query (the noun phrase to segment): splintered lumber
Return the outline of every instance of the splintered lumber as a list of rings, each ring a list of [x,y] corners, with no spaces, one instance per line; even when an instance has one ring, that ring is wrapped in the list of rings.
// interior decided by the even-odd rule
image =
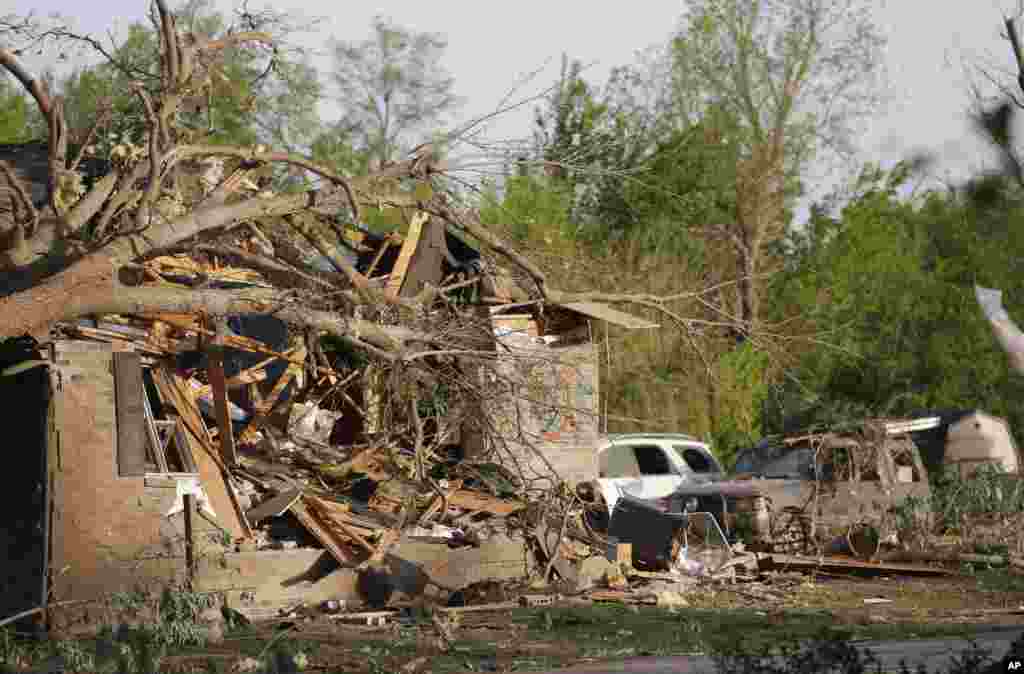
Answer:
[[[357,563],[356,558],[345,549],[342,540],[338,538],[334,532],[322,525],[316,516],[310,511],[304,498],[294,500],[289,509],[298,520],[332,555],[339,563],[346,567],[353,566]],[[372,550],[372,546],[367,543],[366,545]]]
[[[400,293],[403,284],[410,264],[420,242],[423,226],[429,219],[429,215],[422,212],[417,212],[410,223],[408,233],[402,246],[398,257],[390,274],[385,291],[390,297],[397,297]]]
[[[212,394],[219,433],[220,448],[222,460],[229,466],[237,466],[237,460],[231,419],[230,419],[224,368],[224,352],[218,338],[207,350],[208,362],[207,372]]]
[[[307,507],[303,500],[299,499],[291,505],[290,510],[304,527],[332,554],[338,562],[344,566],[352,566],[355,562],[355,558],[345,550],[340,541],[327,529],[321,525]]]
[[[436,495],[432,502],[428,506],[422,515],[419,520],[420,524],[426,524],[435,516],[445,503],[446,501],[450,503],[450,499],[452,494],[460,489],[464,480],[456,480],[443,489],[444,496],[440,495]]]
[[[512,500],[504,499],[489,495],[467,490],[457,490],[449,498],[449,505],[460,509],[486,512],[498,516],[507,516],[525,507],[524,503]]]
[[[275,357],[268,357],[255,365],[240,372],[233,377],[226,380],[226,387],[229,389],[236,388],[266,380],[268,376],[266,370],[269,365],[279,358]],[[195,394],[198,398],[212,391],[210,385],[205,385],[195,389]],[[281,355],[289,357],[295,353],[295,348],[286,352]]]
[[[376,551],[376,547],[368,541],[353,527],[349,526],[347,522],[341,517],[334,516],[324,508],[322,500],[316,497],[310,496],[306,496],[304,499],[311,510],[316,512],[324,522],[329,524],[331,529],[338,531],[345,537],[353,541],[365,549],[373,555]]]
[[[251,537],[252,533],[232,488],[228,484],[228,471],[210,437],[194,399],[183,379],[163,368],[154,368],[152,372],[154,383],[163,402],[176,411],[186,431],[182,434],[194,461],[202,483],[224,528],[235,537]]]
[[[300,489],[294,489],[280,493],[246,512],[246,516],[249,522],[254,524],[266,518],[279,516],[287,512],[290,508],[302,495]]]
[[[167,350],[158,345],[131,339],[126,335],[113,331],[76,325],[72,326],[72,330],[83,337],[91,338],[98,341],[109,342],[116,340],[124,341],[133,346],[136,350],[163,356]]]
[[[772,553],[766,561],[770,567],[811,571],[818,570],[828,573],[858,575],[897,575],[920,576],[942,576],[955,575],[952,571],[943,568],[914,564],[887,562],[869,562],[843,557],[833,556],[813,557]]]
[[[306,357],[306,349],[301,346],[293,350],[298,360],[290,359],[288,367],[276,383],[270,394],[256,405],[251,420],[239,437],[239,442],[252,442],[256,433],[263,425],[286,387],[300,372]]]

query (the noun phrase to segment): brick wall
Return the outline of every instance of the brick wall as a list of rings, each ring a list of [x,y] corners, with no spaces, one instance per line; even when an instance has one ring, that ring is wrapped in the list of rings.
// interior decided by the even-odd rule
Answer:
[[[117,436],[111,346],[88,342],[63,341],[55,343],[55,358],[62,371],[54,398],[54,413],[49,450],[54,502],[51,534],[53,599],[89,598],[126,589],[149,578],[164,582],[182,580],[184,571],[184,516],[164,517],[176,500],[176,489],[145,487],[143,476],[119,477],[116,456]],[[193,519],[199,554],[214,554],[214,527],[198,516]]]

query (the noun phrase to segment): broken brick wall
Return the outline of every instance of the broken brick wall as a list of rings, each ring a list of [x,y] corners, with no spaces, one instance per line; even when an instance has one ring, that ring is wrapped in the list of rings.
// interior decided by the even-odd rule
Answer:
[[[185,576],[183,515],[165,516],[178,499],[175,488],[147,487],[143,476],[119,477],[117,461],[117,421],[111,345],[61,340],[55,344],[55,357],[61,373],[54,397],[54,411],[49,450],[53,497],[53,513],[51,523],[52,600],[92,598],[132,588],[137,584],[180,582]],[[200,517],[193,517],[198,556],[213,548],[211,541],[215,529]]]

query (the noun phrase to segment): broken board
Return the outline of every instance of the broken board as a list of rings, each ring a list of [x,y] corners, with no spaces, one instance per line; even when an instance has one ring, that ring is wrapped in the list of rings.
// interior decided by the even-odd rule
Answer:
[[[246,518],[250,523],[255,524],[266,518],[280,516],[290,509],[291,507],[302,495],[300,490],[294,489],[279,494],[265,501],[246,512]]]

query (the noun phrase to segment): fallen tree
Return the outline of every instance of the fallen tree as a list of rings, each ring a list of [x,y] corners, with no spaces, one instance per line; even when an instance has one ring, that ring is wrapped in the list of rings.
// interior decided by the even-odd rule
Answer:
[[[271,42],[269,34],[255,30],[229,32],[215,40],[179,31],[165,0],[156,0],[161,65],[159,81],[132,85],[148,132],[139,144],[121,143],[100,163],[106,170],[86,187],[78,168],[91,148],[81,143],[73,157],[61,99],[19,62],[14,50],[0,44],[0,63],[30,94],[47,123],[48,202],[40,208],[14,165],[0,160],[0,184],[7,187],[9,204],[0,205],[1,338],[28,334],[44,340],[59,323],[94,315],[192,314],[213,319],[234,315],[271,314],[316,336],[333,335],[384,367],[388,415],[395,420],[394,433],[413,440],[418,458],[443,443],[450,429],[435,429],[427,442],[417,410],[441,381],[451,393],[451,406],[487,434],[497,435],[493,421],[480,413],[502,385],[494,364],[514,357],[496,346],[486,307],[505,301],[491,297],[483,304],[458,303],[454,298],[460,289],[483,283],[495,266],[425,285],[414,294],[395,292],[343,257],[326,232],[344,236],[340,222],[361,223],[365,210],[387,211],[408,223],[429,221],[474,243],[484,257],[516,270],[523,291],[520,303],[538,308],[583,302],[634,305],[658,312],[676,329],[688,332],[698,325],[746,331],[744,324],[723,313],[719,322],[684,317],[673,308],[678,300],[700,298],[701,292],[670,297],[598,293],[568,293],[552,285],[543,269],[481,222],[473,208],[461,205],[447,183],[449,166],[427,146],[408,158],[362,176],[342,175],[307,158],[266,148],[206,144],[184,129],[181,120],[183,105],[194,105],[221,51],[239,45]],[[146,260],[175,250],[230,257],[235,265],[257,270],[274,279],[273,287],[221,289],[144,282],[140,267]],[[284,256],[283,246],[266,252],[239,249],[217,240],[219,235],[244,225],[264,238],[269,228],[282,229],[326,258],[335,273],[318,273],[299,255]],[[299,191],[243,190],[252,177],[274,165],[291,166],[317,178],[312,188]]]

